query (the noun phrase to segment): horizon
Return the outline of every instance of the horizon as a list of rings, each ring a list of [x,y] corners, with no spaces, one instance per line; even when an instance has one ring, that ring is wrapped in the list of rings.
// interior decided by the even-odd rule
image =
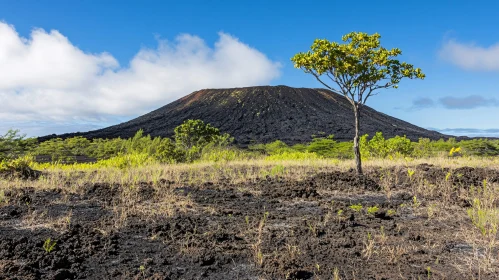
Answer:
[[[153,0],[145,5],[132,1],[108,1],[104,3],[52,1],[48,4],[24,1],[0,3],[0,99],[4,110],[0,111],[0,135],[12,127],[31,137],[93,130],[121,123],[133,119],[201,89],[283,85],[292,87],[323,88],[314,78],[293,67],[290,59],[295,53],[307,51],[315,38],[324,38],[339,42],[344,34],[353,31],[380,33],[382,46],[400,48],[403,53],[400,59],[421,68],[428,77],[424,80],[403,80],[398,90],[385,90],[365,104],[378,111],[418,126],[450,135],[476,137],[499,137],[499,127],[495,120],[499,118],[497,91],[499,84],[499,31],[494,28],[499,22],[493,11],[499,8],[499,2],[481,6],[460,0],[452,5],[422,1],[416,6],[407,3],[395,5],[363,2],[354,22],[346,12],[332,17],[327,11],[349,9],[348,4],[317,1],[323,5],[319,10],[298,1],[258,1],[238,3],[206,3],[200,0],[172,4]],[[379,20],[378,13],[387,14],[386,20]]]

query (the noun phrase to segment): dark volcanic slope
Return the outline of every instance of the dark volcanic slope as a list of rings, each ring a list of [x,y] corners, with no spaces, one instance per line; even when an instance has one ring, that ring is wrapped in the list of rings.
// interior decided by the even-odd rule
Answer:
[[[344,97],[324,89],[293,88],[285,86],[261,86],[254,87],[227,89],[209,89],[197,91],[165,106],[130,121],[103,129],[83,133],[65,134],[57,137],[65,138],[79,135],[89,138],[111,138],[118,137],[127,138],[132,136],[140,129],[152,136],[171,136],[175,127],[188,119],[200,119],[217,127],[233,136],[239,145],[246,145],[253,141],[260,143],[270,142],[278,139],[290,144],[310,141],[312,135],[325,135],[334,134],[337,140],[352,140],[354,133],[354,123],[351,105]],[[424,129],[376,111],[368,107],[364,107],[361,116],[361,133],[372,135],[377,131],[382,131],[385,136],[405,135],[413,140],[423,137],[438,139],[446,136],[437,132]],[[54,135],[38,138],[42,141],[56,137]]]

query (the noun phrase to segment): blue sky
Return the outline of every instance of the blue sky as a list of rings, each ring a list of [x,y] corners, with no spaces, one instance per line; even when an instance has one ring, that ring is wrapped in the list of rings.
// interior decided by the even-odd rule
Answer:
[[[5,107],[0,112],[0,133],[10,128],[19,128],[30,136],[94,129],[127,120],[164,105],[195,90],[207,87],[226,87],[268,84],[301,87],[322,87],[312,77],[294,68],[289,59],[297,52],[307,51],[315,38],[322,38],[337,41],[346,33],[356,31],[382,34],[381,42],[386,48],[399,47],[403,52],[401,59],[423,69],[427,79],[403,81],[398,89],[383,92],[368,101],[368,105],[382,112],[426,128],[433,128],[455,135],[499,135],[499,35],[499,4],[495,1],[385,1],[381,4],[371,1],[286,1],[121,1],[0,1],[0,102]]]

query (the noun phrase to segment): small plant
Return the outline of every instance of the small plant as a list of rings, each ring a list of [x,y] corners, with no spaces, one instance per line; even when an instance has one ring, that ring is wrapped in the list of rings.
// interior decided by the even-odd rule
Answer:
[[[372,206],[367,208],[367,213],[368,215],[372,215],[376,214],[379,210],[380,209],[376,206]]]
[[[450,157],[461,156],[461,147],[456,147],[458,148],[452,147],[450,151],[449,150],[449,155]]]
[[[433,218],[431,217],[435,216],[436,212],[436,204],[432,204],[427,207],[427,211],[428,219]]]
[[[260,221],[258,228],[258,234],[256,243],[252,245],[254,252],[255,260],[260,266],[263,264],[264,258],[263,254],[261,250],[261,246],[263,242],[262,238],[263,232],[263,231],[269,212],[265,212],[261,220]]]
[[[43,245],[43,249],[48,253],[52,252],[55,248],[56,244],[56,242],[51,240],[51,238],[47,238],[49,239],[46,239]]]
[[[270,175],[272,176],[276,176],[279,175],[284,174],[285,170],[285,167],[282,165],[278,165],[274,166],[270,171]]]
[[[336,280],[340,280],[339,271],[339,270],[336,266],[333,270],[333,279]]]
[[[384,226],[381,226],[380,228],[380,232],[379,239],[381,244],[385,244],[387,240],[387,238],[384,228]]]
[[[387,214],[388,216],[392,216],[396,215],[396,210],[392,209],[388,209],[390,210],[387,210]]]
[[[309,232],[313,234],[315,236],[317,236],[317,227],[313,225],[309,222],[307,222],[308,228],[309,228]]]
[[[408,169],[407,172],[410,180],[412,180],[412,176],[415,174],[415,170],[411,169]]]
[[[145,274],[145,267],[146,266],[142,265],[139,267],[139,270],[144,277]]]
[[[357,212],[360,212],[362,210],[363,206],[359,203],[360,204],[357,204],[349,206],[349,208]]]
[[[368,261],[374,252],[374,240],[370,232],[368,232],[367,239],[368,240],[364,241],[364,250],[363,248],[364,257],[366,257]]]
[[[499,214],[499,210],[492,208],[483,207],[482,202],[476,197],[473,201],[473,206],[467,210],[468,215],[472,222],[474,226],[478,228],[483,236],[492,235],[490,236],[495,236],[498,230]]]
[[[420,200],[419,202],[416,196],[413,196],[413,207],[417,208],[417,206],[418,208],[421,204]]]

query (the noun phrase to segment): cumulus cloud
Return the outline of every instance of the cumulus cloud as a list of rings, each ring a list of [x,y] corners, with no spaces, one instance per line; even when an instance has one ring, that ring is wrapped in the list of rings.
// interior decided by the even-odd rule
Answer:
[[[464,97],[459,97],[447,96],[439,99],[440,104],[442,104],[445,108],[450,109],[472,109],[480,107],[499,106],[499,101],[493,98],[485,98],[481,96],[477,95],[472,95]]]
[[[413,110],[417,110],[426,108],[433,107],[434,105],[434,101],[430,98],[425,97],[421,97],[414,100],[413,101],[411,109]]]
[[[470,70],[476,70],[495,71],[499,70],[499,43],[488,47],[483,47],[472,44],[461,43],[454,40],[449,40],[444,43],[440,51],[440,57],[462,68]]]
[[[193,91],[205,88],[248,86],[267,84],[280,75],[280,64],[271,60],[260,52],[226,33],[219,33],[219,39],[213,46],[209,46],[199,37],[187,34],[180,35],[173,41],[159,41],[156,49],[143,48],[131,60],[128,67],[120,66],[117,60],[109,53],[86,53],[71,43],[66,37],[56,30],[47,32],[41,29],[34,29],[29,38],[22,38],[12,25],[0,21],[0,101],[2,108],[0,112],[0,121],[97,121],[107,119],[111,116],[135,116],[169,103]]]

